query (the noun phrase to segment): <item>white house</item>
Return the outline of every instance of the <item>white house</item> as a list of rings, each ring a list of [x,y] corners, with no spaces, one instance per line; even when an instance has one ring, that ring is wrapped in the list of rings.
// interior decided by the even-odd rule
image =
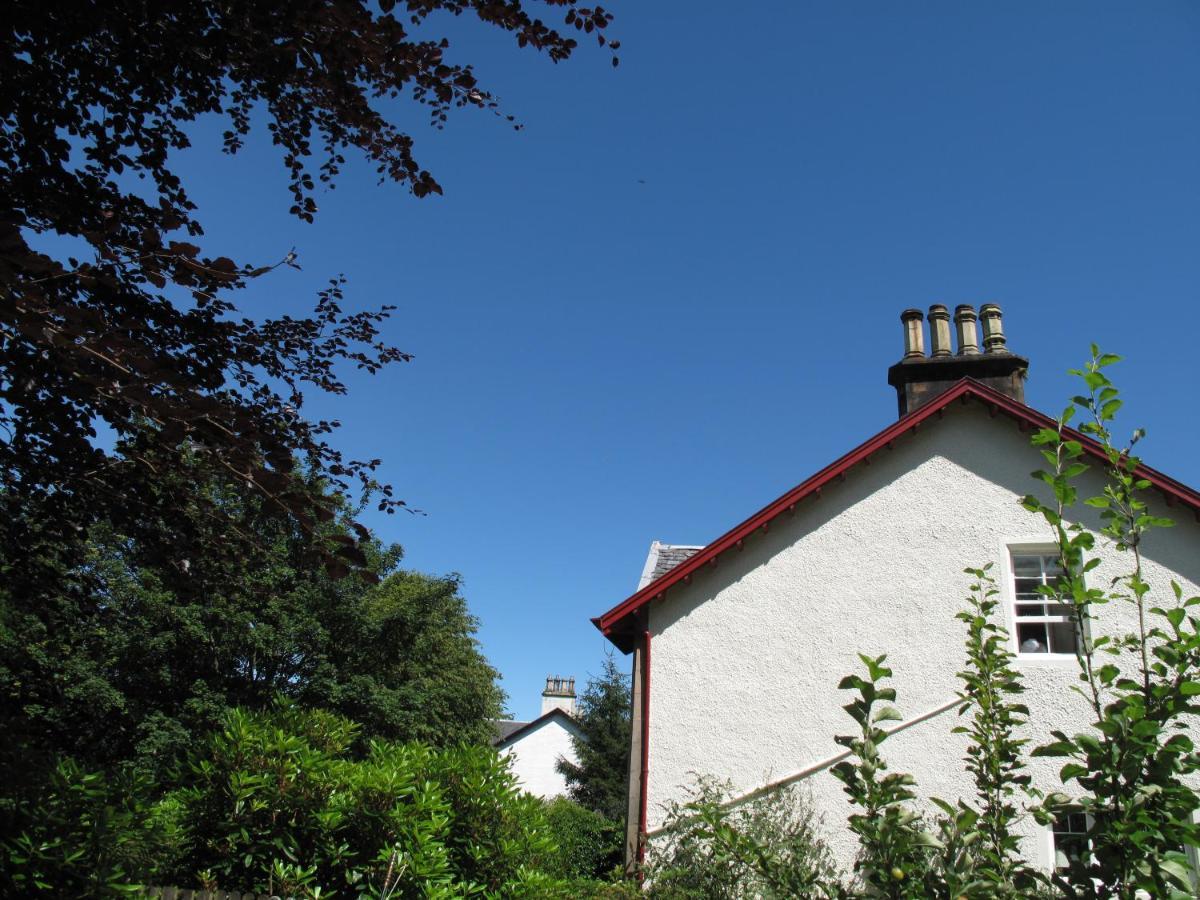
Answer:
[[[572,738],[582,738],[582,733],[574,718],[576,697],[574,679],[549,676],[542,697],[542,707],[540,717],[528,722],[495,720],[496,734],[493,744],[501,754],[511,757],[512,770],[523,790],[546,799],[567,794],[566,780],[556,769],[560,758],[577,765],[578,759]]]
[[[1030,739],[1045,742],[1052,728],[1083,731],[1089,720],[1082,699],[1069,689],[1076,679],[1073,625],[1037,602],[1033,587],[1054,574],[1053,538],[1045,522],[1024,510],[1018,501],[1038,488],[1029,473],[1045,463],[1029,442],[1031,431],[1054,423],[1023,403],[1026,360],[1007,351],[998,307],[982,307],[985,347],[979,350],[974,309],[956,309],[957,353],[950,346],[950,314],[942,305],[930,308],[931,355],[925,356],[922,312],[904,312],[906,357],[888,371],[899,397],[900,419],[702,548],[654,543],[640,589],[593,622],[620,650],[634,655],[628,854],[634,854],[660,831],[667,802],[683,800],[696,772],[730,780],[739,796],[775,785],[804,783],[823,818],[833,851],[846,865],[858,849],[844,823],[850,811],[841,785],[829,771],[843,750],[833,739],[856,728],[840,707],[850,699],[836,688],[841,676],[862,670],[856,653],[887,654],[903,720],[883,749],[893,770],[913,773],[921,796],[972,799],[973,787],[962,763],[966,737],[954,734],[956,673],[963,665],[964,626],[953,617],[963,606],[970,581],[962,569],[992,562],[1002,589],[1004,618],[1026,683]],[[1177,527],[1155,531],[1142,549],[1147,577],[1159,599],[1170,597],[1170,579],[1200,594],[1200,494],[1147,467],[1151,512],[1175,519]],[[1070,837],[1071,819],[1046,829],[1027,818],[1022,825],[1026,857],[1048,868]],[[1092,634],[1134,631],[1137,614],[1123,603],[1102,607]],[[1037,787],[1062,790],[1055,759],[1030,759],[1030,772]],[[1122,554],[1105,553],[1106,563],[1088,576],[1107,585]],[[1100,492],[1100,476],[1094,469],[1081,478],[1080,497]],[[1092,509],[1077,508],[1084,525],[1100,530]],[[1079,436],[1093,459],[1097,446]]]

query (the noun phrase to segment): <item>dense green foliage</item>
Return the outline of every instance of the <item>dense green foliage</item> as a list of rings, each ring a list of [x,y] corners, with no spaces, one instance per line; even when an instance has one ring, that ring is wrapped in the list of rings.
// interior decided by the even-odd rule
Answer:
[[[364,735],[442,744],[488,740],[487,720],[499,714],[504,698],[474,638],[476,626],[453,577],[439,578],[395,570],[401,551],[372,539],[363,543],[368,569],[384,581],[374,586],[356,577],[332,578],[308,549],[309,535],[260,515],[262,503],[239,495],[232,485],[191,486],[220,499],[240,529],[253,536],[262,549],[259,568],[242,573],[203,553],[204,540],[194,547],[186,570],[148,566],[137,543],[97,527],[71,593],[47,604],[0,589],[0,725],[7,735],[0,771],[0,797],[10,785],[38,780],[30,773],[62,753],[90,768],[130,767],[165,780],[195,736],[214,728],[231,707],[264,708],[278,692],[349,715],[362,725]],[[342,517],[321,527],[324,538],[348,540],[352,511],[342,506]],[[186,515],[187,495],[181,488],[181,515]]]
[[[284,703],[268,712],[231,711],[223,727],[191,761],[191,785],[178,794],[183,818],[189,823],[190,843],[185,866],[175,874],[178,883],[210,880],[222,888],[280,893],[318,884],[324,892],[381,894],[389,880],[397,896],[462,896],[489,891],[500,897],[537,879],[536,871],[554,854],[538,799],[520,793],[506,765],[490,748],[461,746],[437,751],[425,745],[372,741],[363,759],[353,754],[357,728],[345,718]]]
[[[10,897],[35,895],[85,897],[132,893],[131,883],[165,853],[178,833],[147,806],[149,784],[142,778],[110,780],[100,773],[86,772],[71,760],[61,760],[29,800],[22,830],[0,841],[0,895]]]
[[[600,676],[591,678],[578,700],[577,722],[583,737],[571,737],[579,761],[577,765],[565,759],[559,761],[558,769],[565,777],[572,800],[616,822],[623,822],[626,816],[631,719],[630,677],[619,670],[613,658],[607,656]]]
[[[196,746],[188,762],[187,786],[151,802],[145,782],[106,786],[102,778],[64,764],[57,782],[41,797],[22,834],[2,844],[0,877],[18,893],[33,893],[41,884],[47,896],[105,896],[140,881],[297,896],[452,897],[565,896],[565,882],[545,873],[558,867],[558,854],[541,801],[520,792],[505,762],[490,747],[462,745],[438,751],[422,744],[372,741],[364,756],[356,753],[358,727],[343,717],[280,700],[270,711],[230,710],[221,728]]]
[[[564,797],[559,797],[547,802],[545,812],[549,830],[558,848],[556,860],[549,871],[565,879],[600,879],[609,875],[622,864],[624,830],[623,823],[610,820]]]

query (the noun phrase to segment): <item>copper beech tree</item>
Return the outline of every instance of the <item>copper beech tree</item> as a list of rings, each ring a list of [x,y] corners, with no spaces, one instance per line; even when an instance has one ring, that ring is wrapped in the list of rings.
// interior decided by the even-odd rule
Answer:
[[[604,36],[612,15],[570,0],[544,0],[538,10],[560,24],[546,25],[527,0],[377,0],[289,0],[285,2],[138,0],[10,0],[0,27],[0,529],[0,565],[11,593],[33,591],[78,559],[74,552],[98,514],[138,543],[156,564],[185,571],[198,555],[253,553],[252,539],[231,528],[219,547],[195,546],[226,510],[198,494],[181,516],[178,497],[160,488],[181,478],[239,483],[266,502],[264,509],[309,528],[334,516],[329,493],[304,489],[295,467],[302,462],[339,492],[370,484],[378,460],[348,460],[327,439],[337,422],[304,418],[304,390],[344,394],[343,365],[374,372],[407,356],[380,338],[387,311],[346,312],[338,279],[295,314],[256,322],[238,315],[237,293],[274,267],[294,260],[248,261],[207,239],[195,204],[172,166],[172,153],[188,146],[187,126],[204,115],[225,118],[224,151],[235,154],[254,128],[266,128],[289,173],[291,214],[310,222],[315,214],[314,190],[335,180],[351,149],[419,198],[443,190],[415,153],[413,139],[388,119],[382,105],[399,99],[424,106],[436,128],[458,107],[496,110],[497,102],[466,65],[449,60],[444,16],[471,16],[559,63],[586,37],[614,54],[617,44]],[[356,539],[346,534],[320,550],[329,571],[344,574],[363,562]],[[375,497],[388,512],[404,504],[385,486]]]

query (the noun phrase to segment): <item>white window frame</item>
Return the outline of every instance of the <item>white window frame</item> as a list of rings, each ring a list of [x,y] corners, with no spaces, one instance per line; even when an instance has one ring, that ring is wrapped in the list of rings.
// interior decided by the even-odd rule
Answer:
[[[1056,855],[1057,849],[1053,823],[1042,828],[1043,840],[1044,864],[1045,870],[1051,873],[1058,871]],[[1183,848],[1188,861],[1193,890],[1200,886],[1200,848],[1189,845]],[[1090,830],[1093,823],[1091,816],[1079,810],[1068,810],[1066,814],[1071,815],[1084,815],[1086,819],[1086,829]],[[1192,817],[1194,822],[1200,823],[1200,810],[1194,812]],[[1149,900],[1148,895],[1138,894],[1145,897]]]
[[[1006,620],[1010,637],[1010,647],[1018,662],[1048,664],[1053,666],[1074,665],[1077,657],[1075,652],[1066,653],[1044,652],[1023,652],[1020,648],[1019,623],[1049,622],[1054,623],[1064,621],[1064,617],[1054,616],[1017,616],[1016,584],[1013,563],[1013,555],[1058,555],[1058,546],[1042,540],[1016,540],[1004,542],[1001,555],[1001,573],[1002,577],[1001,594],[1005,601]],[[1086,631],[1084,635],[1076,634],[1077,640],[1086,640]]]
[[[1054,823],[1051,823],[1044,828],[1046,850],[1047,870],[1052,873],[1059,870],[1057,863],[1057,848],[1055,837]],[[1079,810],[1067,810],[1063,815],[1080,815],[1085,817],[1085,829],[1083,833],[1085,837],[1085,851],[1090,855],[1090,845],[1086,840],[1086,832],[1091,829],[1092,822],[1091,817]]]

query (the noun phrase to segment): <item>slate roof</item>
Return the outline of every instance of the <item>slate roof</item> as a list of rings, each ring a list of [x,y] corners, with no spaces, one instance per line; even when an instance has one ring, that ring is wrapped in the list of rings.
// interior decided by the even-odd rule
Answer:
[[[648,557],[638,586],[639,590],[659,578],[703,549],[703,546],[689,545],[672,545],[656,541],[652,542]]]
[[[513,734],[530,723],[528,722],[509,720],[490,720],[494,730],[494,736],[492,742],[493,746],[503,742]]]
[[[577,735],[581,733],[574,717],[560,708],[555,707],[530,722],[522,722],[503,720],[491,720],[498,731],[498,736],[492,741],[492,746],[502,750],[504,746],[552,719],[559,719],[567,730]]]

